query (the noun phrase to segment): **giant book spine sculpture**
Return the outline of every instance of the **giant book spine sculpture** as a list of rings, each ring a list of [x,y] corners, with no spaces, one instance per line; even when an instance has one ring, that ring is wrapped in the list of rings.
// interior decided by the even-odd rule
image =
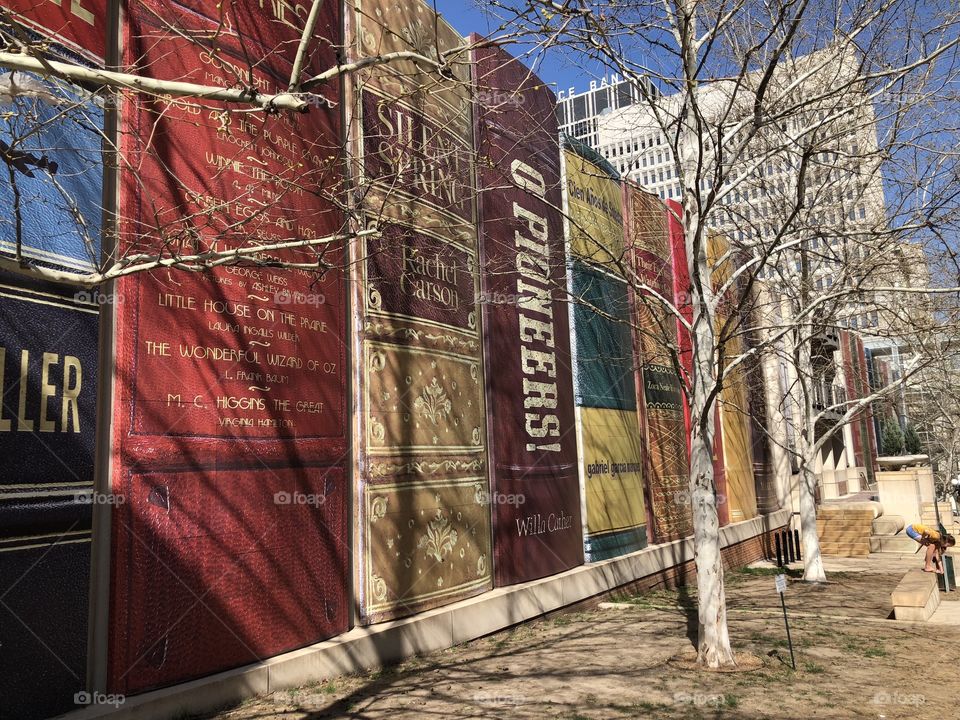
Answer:
[[[361,0],[351,13],[347,47],[354,58],[412,51],[428,57],[437,51],[447,58],[448,73],[433,72],[424,64],[404,60],[370,67],[352,76],[350,89],[351,137],[355,144],[354,193],[365,228],[377,233],[354,246],[356,382],[358,389],[356,520],[358,537],[357,590],[361,620],[366,623],[405,615],[487,590],[492,586],[491,534],[481,324],[472,107],[468,58],[452,52],[464,41],[421,0],[399,4],[388,0]]]
[[[678,335],[677,318],[671,311],[673,304],[673,276],[667,210],[659,199],[626,182],[624,188],[628,245],[637,281],[651,290],[637,292],[634,300],[636,324],[636,345],[639,362],[638,383],[640,390],[638,400],[643,421],[647,500],[652,521],[651,535],[659,542],[682,538],[691,533],[689,501],[689,466]]]
[[[345,472],[346,422],[345,282],[340,272],[344,249],[337,244],[276,249],[287,241],[323,238],[343,231],[338,84],[324,86],[309,114],[233,112],[220,105],[133,94],[124,95],[119,240],[121,253],[191,254],[260,244],[259,261],[297,263],[304,269],[275,269],[237,261],[200,274],[158,269],[117,283],[123,300],[117,315],[113,488],[126,499],[114,512],[109,689],[128,694],[249,663],[341,633],[349,625]],[[124,37],[124,65],[152,77],[233,86],[242,81],[266,93],[287,89],[301,30],[279,4],[237,2],[222,6],[202,0],[177,4],[145,1],[131,6]],[[341,17],[336,3],[323,4],[304,70],[312,75],[335,64]]]
[[[585,508],[584,525],[585,556],[592,561],[616,556],[643,548],[647,543],[646,516],[643,494],[643,464],[634,379],[636,364],[633,352],[631,311],[624,273],[625,254],[621,191],[615,171],[591,150],[570,141],[563,151],[565,187],[564,199],[570,256],[569,275],[571,325],[574,347],[574,384],[580,458],[581,491]]]
[[[0,449],[3,459],[0,480],[0,716],[28,720],[53,716],[74,708],[74,694],[84,687],[87,659],[87,631],[98,375],[98,330],[101,293],[0,273]],[[103,99],[64,83],[21,72],[0,72],[0,146],[4,179],[0,184],[0,254],[21,264],[82,273],[92,271],[99,264],[104,166],[101,143],[104,124]],[[78,5],[6,0],[3,15],[4,35],[34,41],[31,52],[42,46],[46,58],[99,68],[104,64],[106,24],[105,4],[97,0]]]
[[[529,69],[498,47],[474,49],[480,193],[480,239],[492,495],[491,505],[494,521],[494,570],[498,586],[520,582],[562,571],[583,561],[571,366],[565,284],[564,242],[559,181],[560,161],[554,95]]]

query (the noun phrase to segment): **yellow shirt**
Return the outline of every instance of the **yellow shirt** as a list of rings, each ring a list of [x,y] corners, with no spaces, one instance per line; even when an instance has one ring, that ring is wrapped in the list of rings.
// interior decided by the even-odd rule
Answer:
[[[913,524],[913,529],[922,535],[926,534],[928,536],[929,540],[935,543],[939,543],[941,539],[940,533],[936,530],[920,524]]]

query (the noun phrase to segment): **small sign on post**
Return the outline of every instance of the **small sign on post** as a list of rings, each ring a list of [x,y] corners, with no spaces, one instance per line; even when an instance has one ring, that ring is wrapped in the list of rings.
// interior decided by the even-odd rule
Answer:
[[[791,658],[792,669],[796,670],[796,666],[788,620],[785,602],[785,594],[787,587],[786,574],[779,574],[775,576],[775,585],[781,601],[786,631]]]

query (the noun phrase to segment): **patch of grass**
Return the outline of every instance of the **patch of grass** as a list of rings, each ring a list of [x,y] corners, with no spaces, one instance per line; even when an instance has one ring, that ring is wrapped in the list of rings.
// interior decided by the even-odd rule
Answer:
[[[804,671],[813,674],[821,674],[825,672],[825,668],[817,663],[811,662],[804,662],[803,667]]]
[[[371,673],[369,677],[374,680],[376,680],[395,675],[398,671],[398,666],[390,666],[382,667]]]
[[[773,577],[780,574],[784,574],[792,578],[800,578],[803,574],[802,570],[785,568],[753,567],[745,566],[734,571],[730,575],[745,577]]]
[[[323,686],[321,690],[324,694],[331,695],[337,693],[337,688],[335,683],[331,682]]]
[[[882,645],[870,644],[870,641],[859,638],[850,637],[846,639],[842,646],[848,653],[859,655],[870,658],[875,657],[885,657],[888,653]]]
[[[734,708],[738,707],[739,703],[739,698],[735,695],[727,693],[723,697],[723,706],[727,708]]]

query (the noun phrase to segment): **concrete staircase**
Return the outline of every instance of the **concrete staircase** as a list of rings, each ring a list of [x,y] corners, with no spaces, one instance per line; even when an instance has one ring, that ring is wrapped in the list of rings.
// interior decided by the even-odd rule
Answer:
[[[952,508],[949,502],[939,501],[940,519],[948,533],[956,535],[960,530],[960,525],[957,517],[953,515]],[[921,523],[931,527],[937,527],[936,511],[933,502],[924,502],[921,507]]]
[[[871,553],[872,524],[876,513],[870,509],[845,507],[841,504],[826,504],[820,507],[817,518],[817,526],[821,552],[826,556],[849,557],[865,557]]]

